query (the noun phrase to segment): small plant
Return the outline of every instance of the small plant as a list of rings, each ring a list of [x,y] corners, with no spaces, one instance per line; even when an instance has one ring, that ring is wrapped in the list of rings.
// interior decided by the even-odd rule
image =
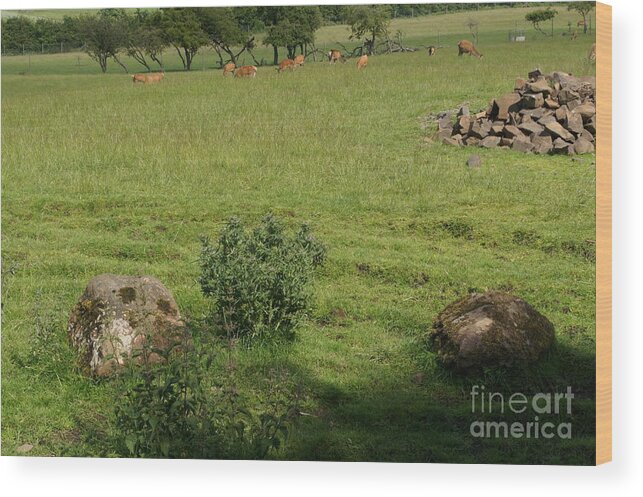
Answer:
[[[173,351],[162,351],[146,345],[137,353],[138,360],[129,361],[124,372],[120,377],[115,392],[116,444],[117,452],[131,457],[182,458],[265,459],[273,451],[279,449],[288,435],[289,427],[298,409],[297,397],[281,391],[270,392],[269,405],[260,404],[257,412],[251,412],[235,386],[226,380],[224,387],[217,387],[212,382],[213,347],[183,343]],[[163,361],[154,363],[149,360],[151,353],[162,354]]]
[[[200,262],[202,272],[200,282],[204,295],[214,299],[214,318],[230,337],[245,339],[269,339],[291,336],[298,321],[309,307],[311,299],[311,285],[314,269],[324,263],[326,252],[324,246],[314,237],[307,225],[302,225],[296,236],[287,236],[281,222],[271,215],[267,215],[258,227],[249,233],[238,218],[232,218],[224,228],[216,245],[212,245],[207,238],[203,238]]]
[[[128,361],[124,374],[120,378],[115,411],[117,428],[129,455],[136,457],[206,457],[208,436],[212,431],[207,409],[207,400],[203,385],[204,370],[209,366],[197,354],[191,353],[189,346],[184,344],[179,353],[173,356],[172,351],[154,350],[147,345],[132,355],[141,361]],[[164,361],[153,364],[149,359],[152,352],[162,355]]]

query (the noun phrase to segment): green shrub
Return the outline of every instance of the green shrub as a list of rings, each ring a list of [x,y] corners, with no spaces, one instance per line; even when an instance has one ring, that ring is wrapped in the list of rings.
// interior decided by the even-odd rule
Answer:
[[[191,344],[182,344],[179,351],[165,352],[147,347],[140,352],[141,364],[129,360],[124,373],[120,376],[115,390],[116,448],[121,455],[134,457],[171,458],[264,459],[280,447],[287,436],[291,422],[298,411],[296,397],[277,395],[269,405],[258,404],[257,413],[249,411],[234,385],[228,383],[223,388],[211,382],[216,375],[212,370],[213,356],[212,347],[195,347]],[[165,362],[152,364],[146,359],[152,351],[164,355]]]
[[[312,234],[309,227],[304,224],[293,237],[286,234],[282,223],[269,214],[255,230],[247,231],[238,218],[232,218],[224,228],[216,245],[212,245],[207,238],[202,239],[202,248],[200,262],[202,272],[200,282],[204,295],[214,299],[214,318],[230,337],[246,339],[269,339],[292,336],[294,328],[311,303],[311,285],[314,269],[325,261],[325,248]]]

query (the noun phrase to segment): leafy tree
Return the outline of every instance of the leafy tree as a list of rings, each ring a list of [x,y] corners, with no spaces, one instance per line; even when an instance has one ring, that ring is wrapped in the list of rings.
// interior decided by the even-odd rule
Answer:
[[[556,16],[558,12],[554,9],[549,8],[542,10],[537,10],[526,14],[525,19],[529,22],[531,22],[534,28],[546,36],[549,35],[540,27],[540,23],[552,20]]]
[[[21,47],[32,44],[35,38],[34,22],[24,16],[15,16],[17,17],[2,18],[2,36],[1,40],[4,48],[11,47]]]
[[[206,34],[210,42],[219,55],[223,66],[222,51],[228,55],[230,61],[236,64],[239,56],[248,48],[252,48],[254,37],[247,38],[231,8],[204,8],[199,10],[199,15],[201,22],[202,29]],[[235,53],[232,46],[241,46],[241,50]]]
[[[126,50],[128,55],[151,71],[147,56],[163,69],[161,57],[162,52],[167,44],[164,38],[164,34],[161,27],[161,15],[160,11],[152,12],[137,9],[136,13],[131,16],[127,16],[128,32]]]
[[[352,6],[347,8],[346,19],[351,28],[351,32],[350,39],[364,39],[363,44],[369,56],[375,52],[375,43],[377,38],[384,38],[388,36],[388,30],[391,18],[391,13],[390,6],[386,5],[374,5],[370,6],[364,5]]]
[[[162,10],[162,25],[163,35],[166,42],[175,48],[183,64],[184,69],[189,71],[194,57],[200,48],[208,43],[208,38],[206,34],[203,30],[198,15],[198,9],[192,8],[169,8]]]
[[[595,6],[595,2],[573,2],[568,5],[568,11],[575,11],[579,13],[583,18],[583,22],[584,34],[588,33],[587,32],[588,26],[588,16]]]
[[[127,42],[127,25],[120,17],[109,11],[99,11],[98,14],[83,15],[79,16],[78,23],[79,37],[84,42],[85,50],[90,57],[98,62],[104,74],[107,69],[107,63],[110,58],[117,62],[127,73],[127,69],[118,58],[118,53],[125,49]]]

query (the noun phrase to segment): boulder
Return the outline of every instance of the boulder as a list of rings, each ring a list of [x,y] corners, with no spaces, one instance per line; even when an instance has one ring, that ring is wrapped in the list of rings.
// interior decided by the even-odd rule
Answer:
[[[434,322],[428,338],[429,344],[442,364],[459,372],[478,372],[486,368],[509,366],[524,366],[535,362],[551,347],[555,339],[554,327],[550,321],[522,299],[502,292],[492,291],[485,293],[475,293],[451,304],[442,311]]]
[[[68,324],[68,337],[73,347],[80,354],[80,365],[83,372],[94,376],[103,377],[109,376],[121,369],[134,353],[147,348],[150,352],[146,359],[152,362],[160,362],[164,358],[157,352],[166,351],[189,339],[186,328],[180,316],[178,307],[171,293],[158,279],[148,276],[124,276],[109,274],[103,274],[92,279],[78,302],[72,310]],[[138,363],[143,360],[142,354],[136,354]]]
[[[545,127],[546,129],[554,138],[559,137],[566,141],[570,142],[574,140],[574,136],[561,125],[557,122],[554,121],[546,124]]]
[[[593,143],[581,136],[577,138],[574,144],[574,152],[579,155],[582,154],[593,153],[595,149]]]
[[[500,143],[500,137],[498,136],[487,136],[479,142],[479,146],[487,148],[493,148],[497,147]]]
[[[533,94],[524,94],[522,97],[522,107],[529,109],[533,109],[541,107],[544,105],[544,98],[542,93],[537,93]]]
[[[572,112],[581,116],[584,122],[586,122],[593,117],[596,113],[596,109],[595,105],[590,102],[586,102],[574,108]]]
[[[451,119],[451,115],[448,113],[444,113],[438,120],[438,127],[440,130],[445,129],[450,129],[453,127],[453,123]]]
[[[545,107],[546,107],[553,110],[557,109],[561,106],[560,105],[556,100],[550,97],[549,97],[545,99],[544,103]]]
[[[567,112],[566,118],[564,123],[564,127],[568,130],[572,132],[577,135],[580,135],[584,129],[583,124],[583,120],[580,114],[573,112]]]
[[[467,161],[467,165],[471,168],[476,168],[480,167],[482,163],[482,159],[481,158],[478,154],[473,154],[475,155],[471,155]]]
[[[517,127],[512,125],[509,125],[504,128],[504,136],[508,137],[509,138],[524,137],[525,136],[521,130]]]
[[[520,103],[522,96],[518,93],[515,92],[506,94],[498,98],[493,101],[492,110],[491,114],[496,118],[500,120],[506,120],[509,116],[509,112],[516,112],[520,110]]]
[[[537,123],[533,122],[527,122],[525,123],[521,123],[518,127],[518,129],[525,133],[529,135],[539,134],[544,131],[544,127]]]
[[[529,152],[533,151],[535,147],[532,142],[527,139],[515,138],[511,146],[512,150],[515,150],[521,152]]]
[[[551,92],[551,88],[545,78],[541,76],[536,80],[532,82],[528,82],[526,85],[527,90],[533,93],[541,93],[547,95]]]
[[[550,135],[543,134],[536,135],[532,135],[531,140],[534,145],[533,152],[540,154],[546,154],[552,151],[553,147],[553,141]]]
[[[575,153],[573,144],[566,141],[559,137],[553,141],[553,152],[557,154],[567,154],[571,155]]]

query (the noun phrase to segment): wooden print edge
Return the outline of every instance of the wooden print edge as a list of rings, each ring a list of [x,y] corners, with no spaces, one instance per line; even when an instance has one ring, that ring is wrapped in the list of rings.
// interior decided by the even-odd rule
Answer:
[[[597,92],[596,181],[596,386],[596,465],[612,461],[612,223],[611,214],[612,200],[611,196],[612,188],[612,6],[596,2],[596,70]]]

